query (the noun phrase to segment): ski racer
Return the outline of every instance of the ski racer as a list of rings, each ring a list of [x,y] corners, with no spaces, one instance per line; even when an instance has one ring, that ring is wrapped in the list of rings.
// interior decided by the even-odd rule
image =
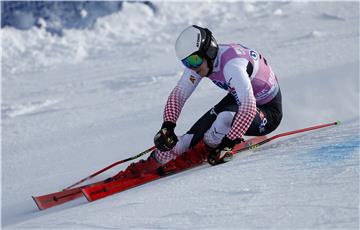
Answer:
[[[143,160],[129,166],[125,173],[137,173],[141,171],[152,171],[181,156],[196,145],[202,144],[207,152],[206,156],[209,163],[213,165],[230,161],[232,154],[228,154],[236,144],[243,141],[243,135],[254,136],[265,135],[275,130],[280,124],[282,117],[282,104],[281,93],[278,81],[266,58],[256,51],[239,44],[218,44],[209,29],[194,25],[184,29],[176,40],[175,48],[177,57],[186,68],[177,84],[168,97],[163,114],[163,123],[159,132],[154,136],[154,141],[157,148],[146,161]],[[191,127],[187,133],[181,136],[177,136],[174,130],[184,104],[203,78],[208,79],[222,89],[228,91],[227,95],[207,112]]]

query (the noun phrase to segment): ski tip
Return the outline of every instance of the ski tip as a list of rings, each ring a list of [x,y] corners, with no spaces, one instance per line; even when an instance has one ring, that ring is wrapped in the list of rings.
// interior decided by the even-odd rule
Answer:
[[[40,211],[44,209],[44,207],[42,206],[40,202],[39,203],[37,197],[32,196],[32,198],[36,204],[38,208]]]
[[[339,120],[335,122],[335,125],[341,125],[343,123]]]

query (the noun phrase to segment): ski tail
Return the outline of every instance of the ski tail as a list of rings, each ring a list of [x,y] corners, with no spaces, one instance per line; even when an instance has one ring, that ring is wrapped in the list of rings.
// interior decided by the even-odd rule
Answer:
[[[104,181],[99,181],[101,182],[97,182],[90,184],[70,189],[52,193],[44,195],[38,196],[32,196],[32,198],[36,204],[39,209],[40,210],[44,210],[73,200],[78,198],[82,196],[81,189],[105,183]]]
[[[62,191],[46,195],[38,196],[32,196],[32,197],[36,204],[39,209],[39,210],[43,210],[58,205],[62,204],[75,199],[82,196],[80,188],[69,189],[71,190]]]

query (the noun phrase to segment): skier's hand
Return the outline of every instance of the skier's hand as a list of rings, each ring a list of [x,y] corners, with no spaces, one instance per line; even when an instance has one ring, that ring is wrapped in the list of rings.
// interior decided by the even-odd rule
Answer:
[[[234,146],[244,140],[240,139],[231,140],[226,135],[222,140],[222,141],[217,147],[213,148],[212,148],[208,146],[207,147],[209,153],[208,158],[208,163],[212,165],[215,165],[227,162],[231,160],[233,155],[231,152]]]
[[[159,132],[155,135],[154,140],[155,145],[157,148],[159,150],[163,152],[164,151],[168,151],[172,149],[176,144],[178,140],[178,139],[175,133],[174,134],[174,129],[176,125],[176,124],[172,122],[167,121],[163,123],[161,128]]]

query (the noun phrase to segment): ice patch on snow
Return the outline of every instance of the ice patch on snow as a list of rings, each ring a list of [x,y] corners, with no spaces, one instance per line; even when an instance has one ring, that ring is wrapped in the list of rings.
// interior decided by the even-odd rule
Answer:
[[[360,135],[355,135],[355,136],[339,140],[329,144],[325,144],[316,149],[315,149],[310,153],[312,157],[312,161],[320,166],[322,165],[331,164],[351,158],[353,155],[359,152],[360,144]]]

